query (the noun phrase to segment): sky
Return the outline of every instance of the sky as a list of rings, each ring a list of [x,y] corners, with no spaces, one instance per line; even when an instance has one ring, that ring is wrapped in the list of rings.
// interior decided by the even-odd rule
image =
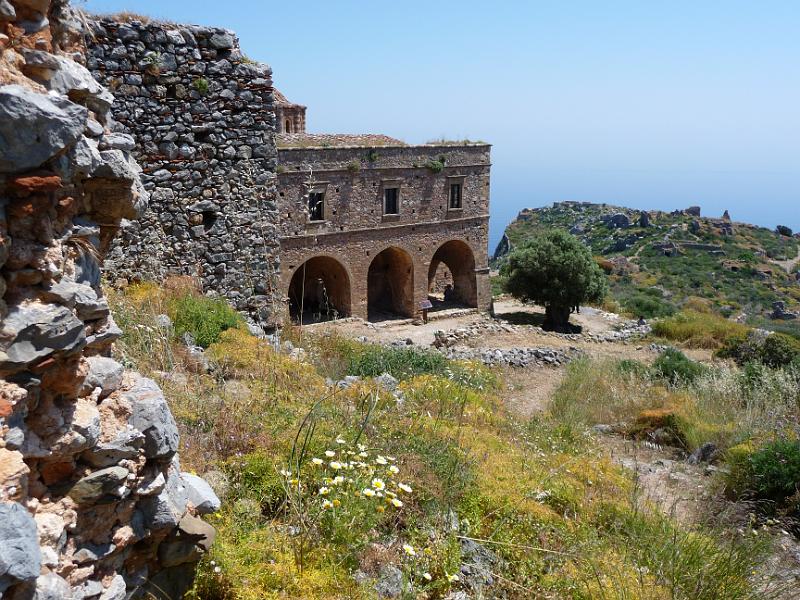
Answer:
[[[506,225],[522,209],[564,200],[604,202],[637,208],[670,210],[700,204],[704,215],[718,216],[728,208],[733,219],[773,228],[778,224],[800,229],[800,1],[698,0],[661,2],[604,0],[498,1],[449,0],[400,2],[335,0],[290,1],[227,0],[88,0],[82,5],[91,12],[106,13],[125,10],[174,21],[226,27],[237,32],[245,55],[272,66],[275,85],[292,101],[308,105],[307,128],[310,132],[387,134],[415,144],[440,138],[481,140],[492,144],[490,251],[494,249]]]

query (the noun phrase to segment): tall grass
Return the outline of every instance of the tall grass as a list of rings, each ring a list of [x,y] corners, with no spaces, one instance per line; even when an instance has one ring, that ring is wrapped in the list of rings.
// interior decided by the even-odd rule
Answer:
[[[691,348],[715,349],[720,347],[730,338],[745,336],[750,329],[746,326],[726,319],[715,314],[693,310],[685,310],[675,315],[654,322],[652,331],[654,335],[671,341],[680,342]]]

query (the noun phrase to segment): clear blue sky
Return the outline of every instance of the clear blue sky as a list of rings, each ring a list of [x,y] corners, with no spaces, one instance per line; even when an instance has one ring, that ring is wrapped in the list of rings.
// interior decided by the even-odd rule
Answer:
[[[505,225],[520,209],[572,199],[669,210],[699,204],[707,215],[719,215],[728,208],[733,218],[772,227],[779,223],[800,230],[800,5],[797,1],[703,0],[665,2],[597,0],[495,2],[459,0],[385,2],[214,0],[88,0],[85,6],[94,13],[128,10],[171,20],[228,27],[238,33],[245,54],[273,66],[275,84],[290,100],[308,105],[308,131],[347,133],[377,131],[417,144],[439,137],[480,139],[493,144],[491,247],[497,242]]]

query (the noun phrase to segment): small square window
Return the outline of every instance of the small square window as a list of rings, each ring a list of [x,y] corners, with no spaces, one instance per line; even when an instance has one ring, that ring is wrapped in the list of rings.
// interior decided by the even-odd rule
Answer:
[[[384,215],[395,215],[399,214],[399,189],[395,187],[396,188],[384,188]]]
[[[450,183],[449,204],[449,209],[462,209],[462,183]]]
[[[325,192],[309,192],[308,208],[309,220],[312,221],[320,221],[324,220],[324,202]]]

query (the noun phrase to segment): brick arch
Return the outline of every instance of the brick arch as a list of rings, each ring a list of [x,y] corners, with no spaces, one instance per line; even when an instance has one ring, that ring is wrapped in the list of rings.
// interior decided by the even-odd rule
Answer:
[[[320,254],[309,257],[293,271],[288,288],[289,308],[291,319],[303,323],[347,317],[351,315],[351,276],[345,264],[336,257],[325,254]]]
[[[395,246],[389,246],[374,256],[369,266],[367,276],[367,289],[368,319],[373,320],[378,320],[394,314],[413,318],[415,314],[414,295],[414,262],[411,254],[402,248]]]
[[[430,262],[428,272],[428,290],[434,286],[437,274],[442,272],[441,265],[444,264],[452,277],[452,292],[449,299],[457,303],[472,307],[478,307],[478,294],[477,279],[475,269],[475,255],[470,245],[465,241],[458,239],[452,239],[440,245],[434,254]]]

